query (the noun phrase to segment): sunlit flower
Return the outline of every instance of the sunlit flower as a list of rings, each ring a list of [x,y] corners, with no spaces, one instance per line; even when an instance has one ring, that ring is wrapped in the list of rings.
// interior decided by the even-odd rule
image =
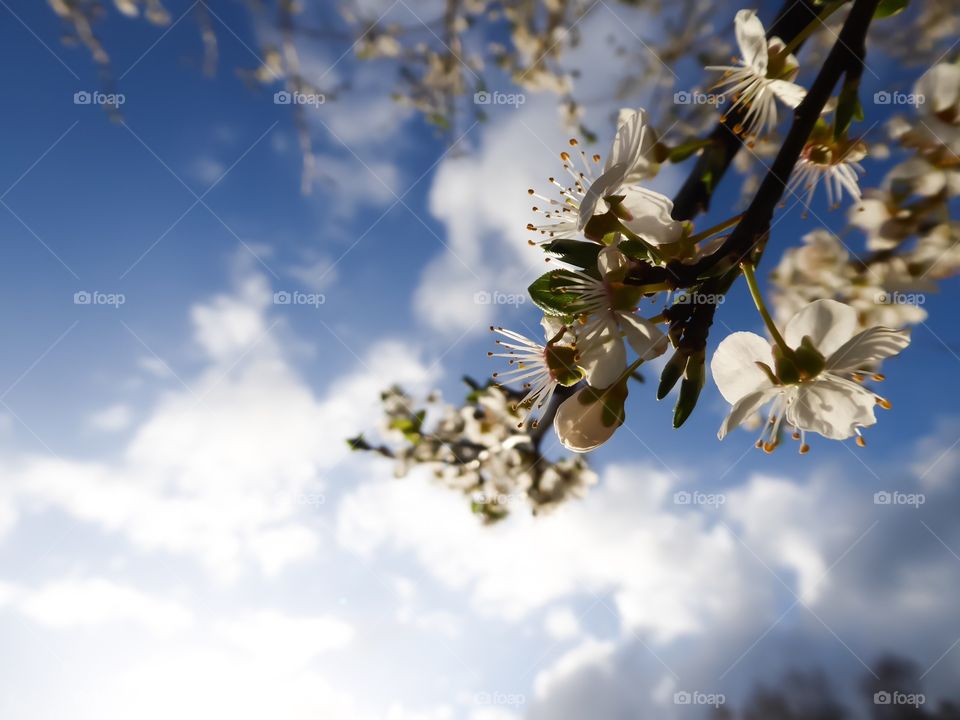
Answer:
[[[602,173],[590,184],[579,207],[578,216],[578,226],[582,230],[601,207],[606,212],[604,197],[620,195],[622,190],[627,186],[656,175],[658,166],[653,157],[656,143],[655,131],[648,124],[645,110],[621,110],[618,120],[618,125],[613,144]]]
[[[733,333],[721,342],[712,360],[711,369],[719,390],[732,407],[717,436],[721,438],[767,404],[772,402],[768,421],[757,445],[770,452],[780,443],[781,425],[785,422],[801,445],[801,452],[806,452],[805,432],[814,432],[831,439],[844,439],[857,435],[859,444],[864,444],[859,428],[875,425],[874,406],[889,408],[890,403],[859,384],[867,376],[880,381],[883,376],[875,374],[875,367],[880,360],[897,354],[909,344],[909,332],[883,327],[874,327],[856,335],[857,314],[853,307],[826,298],[809,304],[786,324],[782,337],[792,350],[789,356],[760,336],[747,332]]]
[[[740,64],[735,66],[709,66],[705,69],[724,72],[724,77],[716,86],[726,88],[735,97],[728,113],[740,108],[746,108],[743,125],[734,129],[751,138],[756,137],[777,125],[777,112],[776,103],[778,99],[789,107],[794,108],[802,101],[806,93],[805,88],[791,81],[798,75],[798,61],[792,53],[786,53],[786,45],[777,36],[767,40],[763,26],[754,10],[740,10],[735,17],[735,31],[740,53]]]
[[[561,290],[576,297],[574,305],[580,324],[576,330],[580,361],[590,385],[596,388],[606,388],[618,380],[627,367],[624,337],[640,358],[649,360],[665,352],[668,342],[666,337],[653,322],[634,314],[641,295],[637,289],[622,283],[628,267],[627,258],[615,247],[606,247],[598,254],[598,269],[602,278],[596,278],[584,272],[571,272],[572,281]]]
[[[859,205],[852,207],[848,214],[848,220],[852,225],[861,229],[867,236],[867,249],[875,251],[883,251],[892,249],[898,246],[916,231],[917,221],[912,213],[899,207],[889,193],[879,190],[868,190]]]
[[[490,327],[494,331],[507,339],[495,341],[505,352],[496,353],[490,352],[487,356],[506,358],[512,369],[504,373],[494,373],[493,378],[499,383],[510,383],[519,382],[527,392],[517,406],[525,410],[521,424],[534,412],[542,410],[550,400],[558,386],[571,386],[583,379],[583,372],[577,364],[578,356],[576,347],[566,342],[566,330],[562,329],[547,340],[546,345],[542,345],[515,332],[501,327]]]
[[[812,139],[806,144],[795,166],[788,188],[794,194],[799,188],[806,192],[805,203],[808,207],[812,202],[817,185],[822,181],[826,189],[828,203],[831,208],[839,207],[844,190],[855,201],[860,201],[859,175],[865,171],[858,161],[866,157],[866,145],[861,141],[836,141],[826,138],[821,140]]]
[[[920,148],[926,154],[934,155],[940,158],[951,155],[955,163],[960,150],[960,66],[950,63],[941,63],[929,69],[917,82],[914,87],[914,97],[917,103],[918,119],[910,124],[902,138],[908,145]]]
[[[618,122],[618,127],[611,150],[602,171],[596,176],[595,168],[601,161],[600,154],[586,155],[575,138],[570,140],[572,150],[562,152],[563,169],[573,182],[566,186],[554,176],[547,179],[560,197],[547,197],[530,188],[527,193],[545,204],[533,207],[534,212],[542,214],[549,222],[542,224],[529,224],[527,229],[539,233],[545,243],[555,239],[575,239],[590,231],[587,225],[597,212],[605,213],[610,209],[605,197],[628,195],[619,206],[621,218],[630,227],[629,221],[634,218],[642,225],[651,221],[646,219],[654,215],[658,220],[656,238],[657,242],[671,242],[678,239],[683,226],[668,216],[673,203],[661,195],[635,187],[631,183],[654,176],[659,168],[655,155],[657,140],[655,131],[647,123],[645,110],[621,110]],[[663,207],[667,207],[667,216],[663,216]]]

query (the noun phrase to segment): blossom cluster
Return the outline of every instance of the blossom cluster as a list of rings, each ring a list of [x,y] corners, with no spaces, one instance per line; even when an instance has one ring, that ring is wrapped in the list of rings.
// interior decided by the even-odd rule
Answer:
[[[720,342],[709,365],[715,382],[732,409],[719,431],[720,438],[742,423],[763,425],[757,446],[772,452],[788,431],[808,452],[807,433],[865,444],[861,430],[876,423],[875,407],[889,408],[892,403],[867,386],[883,379],[878,364],[909,346],[910,334],[903,327],[926,318],[919,304],[899,301],[905,292],[926,290],[933,278],[952,274],[955,230],[946,209],[929,198],[948,199],[955,192],[960,83],[956,65],[934,67],[918,84],[917,91],[935,99],[918,122],[896,128],[901,146],[916,149],[917,157],[896,167],[885,184],[886,195],[861,193],[859,179],[868,145],[849,131],[859,112],[859,76],[849,77],[809,133],[786,190],[811,202],[816,186],[824,184],[829,205],[839,207],[844,193],[852,199],[851,222],[867,232],[871,259],[854,258],[837,237],[823,230],[808,234],[801,247],[788,251],[774,274],[776,321],[767,309],[753,270],[765,247],[756,243],[731,264],[723,231],[739,222],[739,216],[696,234],[692,221],[675,218],[672,200],[644,186],[664,162],[684,160],[690,141],[672,147],[653,129],[645,110],[622,110],[608,159],[585,153],[576,139],[561,155],[563,176],[549,178],[551,193],[529,191],[543,220],[528,225],[541,249],[563,265],[537,279],[528,291],[543,312],[544,341],[494,326],[500,351],[489,355],[508,360],[508,372],[493,374],[496,382],[521,382],[524,394],[517,406],[535,419],[547,414],[562,445],[575,452],[589,452],[609,440],[626,419],[625,402],[633,373],[644,363],[674,349],[663,369],[656,397],[660,400],[681,382],[673,424],[680,426],[693,410],[705,381],[707,335],[717,307],[737,277],[744,276],[771,339],[737,331]],[[723,73],[719,85],[733,96],[723,118],[748,148],[767,140],[778,124],[777,105],[796,108],[805,98],[793,45],[767,35],[754,11],[741,10],[734,19],[741,56],[737,65],[708,67]],[[890,252],[918,232],[920,239],[905,252]],[[556,408],[555,394],[560,387],[574,389]],[[680,298],[704,298],[697,304]]]
[[[394,387],[382,393],[383,421],[380,431],[384,444],[374,445],[362,436],[348,441],[354,450],[372,452],[395,460],[395,473],[399,478],[419,467],[428,468],[437,481],[466,495],[473,511],[486,522],[496,522],[519,508],[528,508],[536,513],[543,513],[572,498],[582,497],[598,478],[581,455],[551,460],[541,450],[542,435],[529,424],[525,424],[516,408],[517,395],[492,385],[481,386],[468,380],[471,389],[463,405],[457,406],[444,403],[436,396],[428,397],[424,407],[415,408],[414,400],[402,388]]]

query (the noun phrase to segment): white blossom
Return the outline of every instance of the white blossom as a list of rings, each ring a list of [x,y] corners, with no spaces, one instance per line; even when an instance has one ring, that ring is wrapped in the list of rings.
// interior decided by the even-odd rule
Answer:
[[[774,37],[767,40],[763,26],[754,10],[739,10],[735,17],[735,33],[740,52],[740,64],[735,66],[707,66],[707,70],[723,71],[724,77],[716,86],[725,88],[735,96],[730,112],[740,108],[746,108],[743,127],[737,129],[749,137],[755,137],[775,127],[777,123],[777,100],[794,109],[803,99],[806,93],[804,87],[792,82],[798,72],[798,62],[793,53],[785,54],[786,46],[779,38]]]
[[[769,452],[779,444],[782,422],[793,429],[795,437],[801,441],[801,450],[806,452],[805,432],[814,432],[831,439],[846,439],[856,434],[861,445],[860,429],[875,424],[874,405],[888,408],[890,403],[859,384],[865,375],[873,372],[878,361],[897,354],[909,344],[909,332],[883,327],[874,327],[856,335],[857,314],[853,307],[825,298],[809,304],[786,324],[782,337],[793,352],[788,358],[761,336],[748,332],[735,332],[721,342],[712,360],[711,369],[719,390],[732,407],[718,434],[721,438],[767,404],[771,404],[769,419],[758,444]]]

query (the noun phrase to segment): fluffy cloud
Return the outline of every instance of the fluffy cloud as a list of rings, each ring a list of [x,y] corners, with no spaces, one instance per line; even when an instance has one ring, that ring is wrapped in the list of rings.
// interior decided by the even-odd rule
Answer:
[[[661,717],[677,716],[672,693],[681,690],[726,693],[732,700],[741,697],[759,681],[776,682],[792,668],[823,667],[848,697],[882,654],[895,653],[914,659],[924,672],[929,698],[951,694],[960,658],[951,654],[951,644],[960,633],[952,603],[960,589],[960,532],[952,520],[960,506],[957,483],[931,482],[919,469],[885,467],[882,488],[865,482],[862,475],[822,466],[802,479],[757,475],[724,493],[725,504],[714,508],[673,505],[676,480],[643,465],[607,467],[602,483],[584,500],[548,517],[532,519],[517,515],[491,529],[465,521],[456,499],[438,495],[426,480],[368,484],[340,505],[339,536],[344,545],[364,554],[412,555],[439,584],[466,593],[478,611],[493,618],[521,620],[558,602],[595,601],[579,623],[571,623],[570,612],[553,610],[546,615],[547,630],[556,646],[569,648],[538,673],[529,717],[556,719],[646,713],[654,706]],[[946,433],[936,448],[920,443],[926,462],[952,468],[959,454]],[[875,503],[876,492],[926,493],[923,506]],[[614,611],[620,627],[610,638],[596,635],[597,619]]]
[[[318,396],[287,360],[283,338],[285,323],[272,304],[272,293],[263,276],[240,269],[234,290],[192,308],[195,344],[202,350],[206,366],[177,391],[165,393],[135,428],[116,462],[41,456],[18,456],[4,463],[6,497],[0,495],[0,532],[12,524],[17,504],[39,511],[53,508],[105,532],[126,537],[139,549],[194,556],[221,579],[235,579],[250,562],[271,574],[312,555],[321,544],[317,531],[306,522],[304,497],[322,490],[329,473],[351,460],[342,435],[367,423],[383,385],[395,381],[422,383],[427,375],[410,347],[386,340],[373,347],[360,369],[334,380],[326,396]]]
[[[179,603],[157,598],[140,590],[103,578],[75,578],[52,582],[36,589],[13,589],[8,591],[12,601],[25,616],[42,625],[54,628],[67,628],[100,625],[107,623],[135,624],[143,626],[152,631],[164,634],[187,628],[193,623],[192,612]]]

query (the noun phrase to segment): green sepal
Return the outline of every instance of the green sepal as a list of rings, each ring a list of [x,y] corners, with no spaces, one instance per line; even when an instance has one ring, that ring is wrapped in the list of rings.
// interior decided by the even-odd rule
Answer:
[[[588,272],[596,270],[598,254],[604,245],[592,242],[586,242],[569,239],[557,239],[544,244],[545,251],[557,256],[560,261],[573,266],[581,268]]]
[[[909,0],[881,0],[874,14],[874,19],[882,19],[894,16],[904,11],[909,4]]]
[[[705,382],[705,372],[704,367],[705,355],[702,350],[688,357],[683,380],[680,387],[679,397],[674,409],[673,427],[680,428],[692,413],[696,405]]]
[[[697,138],[682,143],[669,149],[667,158],[673,163],[680,163],[687,159],[700,150],[710,145],[713,141],[709,139],[701,139]]]
[[[531,284],[528,288],[528,293],[535,304],[548,315],[559,317],[569,317],[578,313],[579,296],[570,292],[564,292],[563,288],[568,286],[576,279],[571,271],[563,269],[557,269],[544,274]]]
[[[864,117],[863,109],[858,96],[859,82],[854,83],[844,83],[838,98],[833,135],[835,140],[839,140],[845,136],[853,120],[863,121]]]
[[[681,351],[676,351],[665,365],[661,374],[656,396],[658,401],[664,399],[670,392],[683,375],[685,367],[687,363],[687,354]]]

